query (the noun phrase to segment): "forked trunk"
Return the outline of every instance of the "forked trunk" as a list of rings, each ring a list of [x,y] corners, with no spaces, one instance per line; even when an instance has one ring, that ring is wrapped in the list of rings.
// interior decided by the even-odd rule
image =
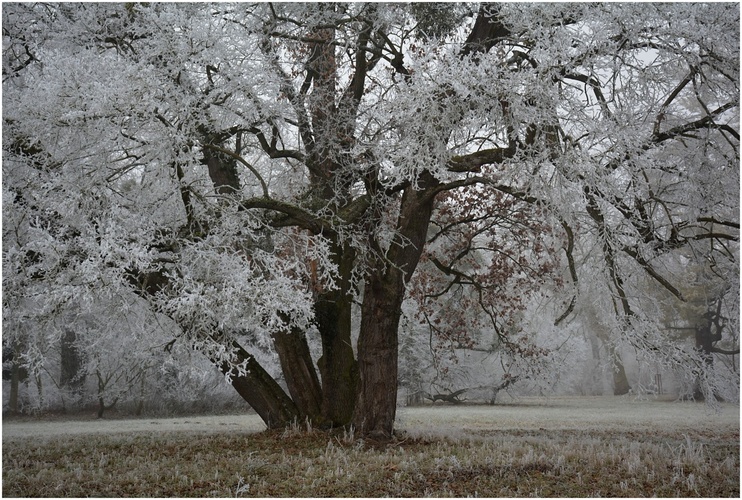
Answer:
[[[354,425],[361,434],[377,437],[390,438],[393,432],[396,407],[398,372],[398,330],[402,304],[405,294],[405,285],[414,272],[422,253],[433,208],[435,192],[439,182],[426,172],[419,177],[417,190],[409,186],[402,198],[397,226],[398,232],[386,254],[387,262],[379,262],[367,280],[364,292],[360,335],[358,345],[358,357],[360,381],[354,419]]]
[[[313,364],[305,334],[300,331],[294,330],[290,332],[281,332],[274,335],[274,345],[279,357],[281,368],[290,394],[302,418],[307,417],[313,424],[322,425],[325,420],[321,413],[322,390]]]
[[[400,213],[397,223],[397,235],[391,243],[384,262],[378,262],[376,268],[368,278],[365,286],[360,335],[358,345],[358,357],[360,381],[354,419],[355,426],[363,434],[388,438],[392,435],[396,410],[398,342],[398,330],[401,308],[405,293],[405,285],[414,272],[422,253],[432,212],[438,181],[426,170],[417,179],[417,189],[411,185],[405,189],[400,206]],[[503,36],[510,33],[492,11],[492,7],[483,5],[480,9],[474,26],[460,54],[465,56],[475,52],[486,52]],[[438,131],[440,140],[446,142],[450,129],[441,127]]]
[[[235,364],[246,361],[247,374],[241,376],[229,365],[224,363],[219,366],[223,373],[232,373],[231,384],[235,389],[250,405],[258,414],[269,429],[285,427],[300,418],[299,411],[294,403],[277,383],[254,358],[238,344],[234,341],[233,346],[236,350]]]
[[[245,362],[247,371],[246,375],[241,375],[226,362],[219,365],[222,372],[231,374],[231,384],[240,395],[261,417],[269,429],[287,426],[299,419],[308,418],[314,421],[320,419],[319,404],[319,386],[304,335],[298,331],[288,333],[277,333],[274,337],[274,342],[292,399],[251,355],[235,341],[231,345],[236,351],[235,364]],[[208,172],[217,193],[225,195],[240,192],[240,183],[234,161],[221,155],[205,151],[203,162],[208,168]]]

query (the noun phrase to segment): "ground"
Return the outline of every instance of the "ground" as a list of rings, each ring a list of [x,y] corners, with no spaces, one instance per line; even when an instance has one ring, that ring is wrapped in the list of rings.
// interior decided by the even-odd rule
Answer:
[[[724,404],[715,409],[700,403],[621,397],[587,398],[526,398],[495,406],[440,405],[398,409],[398,435],[392,443],[363,442],[347,431],[326,433],[300,426],[284,431],[265,432],[262,422],[255,414],[164,419],[12,419],[3,421],[3,496],[63,497],[100,496],[264,496],[303,497],[330,496],[372,497],[471,496],[666,496],[739,497],[739,405]]]

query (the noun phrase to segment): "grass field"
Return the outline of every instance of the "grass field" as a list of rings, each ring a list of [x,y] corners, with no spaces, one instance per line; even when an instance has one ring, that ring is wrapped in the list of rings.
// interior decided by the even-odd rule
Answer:
[[[604,398],[525,399],[497,406],[447,406],[399,408],[399,435],[392,443],[363,442],[348,432],[325,433],[300,426],[284,431],[256,432],[263,428],[255,415],[169,419],[44,421],[12,420],[3,422],[2,493],[4,497],[107,497],[112,496],[185,497],[197,496],[316,497],[322,496],[375,497],[481,496],[486,497],[553,496],[663,496],[740,497],[739,406],[725,405],[715,413],[700,403]]]

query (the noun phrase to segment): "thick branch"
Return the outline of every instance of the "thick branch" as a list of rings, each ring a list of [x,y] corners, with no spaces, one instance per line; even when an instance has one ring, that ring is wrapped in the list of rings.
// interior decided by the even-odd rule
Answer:
[[[202,148],[219,152],[228,156],[240,162],[253,173],[260,183],[263,195],[267,199],[269,196],[269,191],[266,183],[258,171],[248,162],[241,156],[236,153],[221,147],[209,144],[203,144]]]
[[[439,400],[448,402],[454,404],[460,404],[465,401],[458,397],[469,389],[465,388],[449,394],[440,393],[432,395],[426,396],[426,399],[429,399],[433,402]]]
[[[357,198],[340,210],[339,210],[337,215],[346,223],[354,223],[359,221],[371,204],[371,196],[368,194]]]
[[[366,52],[365,48],[370,40],[371,26],[369,23],[359,35],[358,39],[356,57],[356,68],[349,89],[352,89],[352,95],[353,103],[357,106],[363,96],[364,90],[364,85],[367,71]],[[355,110],[352,115],[355,116]]]
[[[515,155],[516,151],[512,146],[505,148],[493,148],[464,155],[458,155],[451,157],[447,165],[448,169],[453,172],[476,172],[482,165],[501,163],[506,159],[511,158]]]
[[[240,202],[240,206],[244,209],[252,209],[256,208],[274,211],[288,216],[288,220],[278,220],[274,221],[274,225],[278,227],[293,225],[301,227],[317,234],[331,229],[328,223],[296,205],[269,198],[252,198]]]
[[[713,239],[733,241],[739,241],[739,236],[730,235],[725,233],[717,233],[712,232],[708,233],[704,233],[695,235],[689,237],[685,237],[685,239],[692,240]]]
[[[471,32],[468,37],[461,52],[461,56],[465,57],[473,53],[486,52],[501,40],[511,34],[510,30],[504,25],[497,14],[499,9],[496,5],[488,4],[482,4]]]

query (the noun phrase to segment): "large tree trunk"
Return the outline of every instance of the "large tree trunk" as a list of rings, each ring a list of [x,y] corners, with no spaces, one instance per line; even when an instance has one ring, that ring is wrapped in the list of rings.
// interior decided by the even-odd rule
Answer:
[[[426,240],[428,226],[431,218],[438,181],[429,172],[423,172],[418,180],[418,190],[411,186],[405,190],[401,203],[396,235],[387,253],[387,262],[379,262],[367,280],[364,292],[360,335],[358,345],[358,357],[360,381],[354,419],[355,426],[363,434],[391,438],[396,411],[398,340],[398,329],[406,283],[410,278],[418,263]],[[462,56],[489,50],[501,36],[507,35],[508,31],[490,8],[481,7],[474,26],[461,51]],[[445,141],[450,133],[450,127],[440,127],[440,140]]]
[[[361,333],[358,343],[358,355],[360,382],[354,424],[360,433],[380,437],[391,437],[396,413],[396,400],[398,372],[398,328],[404,291],[400,278],[389,274],[399,274],[396,270],[389,273],[374,272],[366,283],[362,308]]]
[[[312,91],[307,94],[308,117],[311,121],[311,133],[308,128],[304,131],[312,137],[306,143],[312,197],[321,205],[340,210],[351,198],[348,185],[338,181],[335,175],[345,167],[339,163],[346,156],[342,150],[345,144],[343,123],[347,123],[353,114],[339,115],[336,101],[338,77],[335,53],[335,29],[327,27],[318,29],[312,33],[313,42],[308,43],[309,54],[306,64],[306,80],[301,93],[307,90],[311,81]],[[332,241],[331,250],[339,274],[338,289],[328,290],[315,289],[315,319],[321,337],[322,355],[318,362],[322,385],[322,414],[327,426],[345,426],[351,422],[355,406],[358,375],[351,337],[352,325],[351,277],[356,257],[355,251],[335,234],[324,234]],[[330,14],[336,10],[336,5],[328,4],[320,8]]]
[[[607,351],[611,363],[611,367],[613,394],[617,396],[627,394],[632,390],[628,380],[624,365],[619,352],[617,350],[615,345],[611,342],[606,333],[601,330],[599,325],[595,325],[598,331],[597,335],[603,343]]]
[[[387,253],[387,262],[379,262],[367,280],[364,292],[360,335],[358,345],[358,357],[360,381],[354,423],[357,429],[363,434],[387,438],[392,436],[396,411],[398,360],[398,329],[406,283],[413,274],[422,253],[433,208],[436,187],[439,183],[426,171],[419,177],[419,191],[410,186],[406,189],[402,198],[397,226],[398,232]]]
[[[321,377],[321,385],[312,361],[305,335],[300,330],[274,335],[274,343],[291,396],[302,415],[321,427],[335,427],[348,425],[351,421],[355,404],[358,376],[351,336],[352,327],[351,323],[352,303],[350,281],[355,255],[352,249],[334,246],[333,250],[340,277],[338,289],[327,291],[320,290],[317,283],[310,284],[316,290],[315,307],[315,317],[321,340],[322,354],[317,363]]]
[[[351,422],[355,405],[358,380],[358,369],[352,345],[351,335],[352,327],[351,315],[352,311],[352,300],[350,279],[356,254],[347,244],[344,248],[336,244],[333,249],[340,277],[338,289],[320,294],[315,302],[315,314],[322,341],[322,356],[318,363],[322,379],[322,412],[328,424],[332,426],[345,426]]]
[[[327,302],[327,297],[316,303],[316,319],[321,332],[322,342],[322,356],[318,363],[322,380],[322,413],[330,426],[344,426],[351,422],[354,408],[358,375],[350,334],[351,330],[351,319],[350,298],[334,294],[336,298],[336,303]]]

